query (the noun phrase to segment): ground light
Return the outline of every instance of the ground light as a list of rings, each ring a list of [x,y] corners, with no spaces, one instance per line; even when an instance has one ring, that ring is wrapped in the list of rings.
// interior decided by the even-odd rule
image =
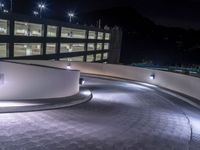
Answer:
[[[69,62],[66,67],[67,69],[71,69],[71,64]]]
[[[154,80],[155,78],[155,74],[151,74],[149,77],[150,80]]]
[[[85,82],[84,78],[80,78],[79,80],[79,84],[82,85],[86,84],[85,83]]]

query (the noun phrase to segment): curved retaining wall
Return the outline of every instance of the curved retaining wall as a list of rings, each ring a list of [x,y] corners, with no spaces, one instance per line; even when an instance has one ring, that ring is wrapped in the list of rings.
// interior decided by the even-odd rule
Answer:
[[[71,96],[77,94],[79,91],[79,83],[80,71],[73,71],[61,69],[52,68],[29,65],[26,65],[20,64],[5,62],[0,62],[0,96],[0,100],[14,100],[31,99],[54,98]]]
[[[181,74],[162,71],[147,69],[142,68],[125,66],[119,65],[106,64],[92,63],[72,62],[71,61],[71,65],[72,69],[76,69],[81,71],[83,73],[102,75],[115,77],[138,81],[155,85],[169,89],[189,96],[197,99],[200,100],[200,78],[198,78]],[[23,61],[21,62],[32,63],[41,64],[63,68],[65,68],[67,63],[68,62],[60,61],[61,62],[55,61],[57,62],[51,61]],[[155,74],[155,80],[150,80],[149,77],[151,74]]]

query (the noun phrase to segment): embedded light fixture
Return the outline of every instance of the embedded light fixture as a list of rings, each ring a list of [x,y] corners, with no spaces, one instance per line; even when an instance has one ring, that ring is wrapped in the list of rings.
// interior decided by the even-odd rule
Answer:
[[[67,69],[71,69],[71,64],[69,62],[66,67]]]
[[[154,80],[155,78],[155,74],[151,74],[149,77],[150,80]]]
[[[80,78],[79,80],[79,84],[82,85],[86,84],[85,83],[85,82],[84,78]]]
[[[39,14],[39,12],[37,11],[33,11],[33,15],[36,16],[40,15]]]

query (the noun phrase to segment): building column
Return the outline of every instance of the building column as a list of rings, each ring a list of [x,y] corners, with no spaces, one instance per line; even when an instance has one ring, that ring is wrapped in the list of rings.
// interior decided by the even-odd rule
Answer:
[[[9,47],[8,51],[9,49],[9,59],[13,59],[14,57],[14,20],[15,19],[11,18],[9,23],[10,27],[9,25],[9,31],[10,39],[8,49]]]
[[[111,34],[110,47],[108,57],[108,63],[114,64],[118,64],[120,61],[121,47],[122,37],[122,33],[121,29],[118,28],[120,27],[116,27],[111,30]]]

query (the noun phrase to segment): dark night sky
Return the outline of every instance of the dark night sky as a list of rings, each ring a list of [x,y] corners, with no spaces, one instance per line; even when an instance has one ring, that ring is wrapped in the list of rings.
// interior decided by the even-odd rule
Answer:
[[[46,18],[57,18],[62,19],[61,15],[64,16],[64,10],[68,10],[72,9],[77,13],[82,13],[89,12],[95,10],[109,8],[117,6],[131,6],[134,8],[144,16],[149,18],[158,24],[161,24],[171,26],[177,26],[187,28],[193,28],[200,29],[200,0],[45,0],[46,4],[48,5],[48,9],[46,13]],[[36,0],[13,0],[14,6],[14,12],[26,14],[31,14],[38,1]],[[5,3],[9,1],[10,0],[4,0]]]

